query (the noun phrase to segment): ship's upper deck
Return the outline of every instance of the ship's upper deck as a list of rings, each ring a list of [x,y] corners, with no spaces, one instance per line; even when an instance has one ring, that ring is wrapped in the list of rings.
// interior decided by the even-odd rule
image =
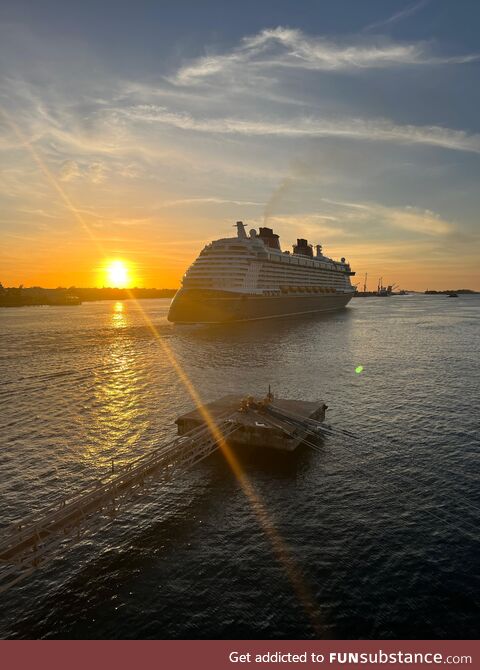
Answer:
[[[237,222],[237,236],[215,240],[205,246],[184,277],[184,285],[227,287],[235,289],[247,288],[251,289],[265,287],[270,282],[273,286],[280,283],[333,285],[349,288],[350,282],[345,281],[352,273],[349,265],[343,257],[339,262],[323,255],[321,245],[316,245],[316,255],[313,254],[313,248],[305,239],[299,239],[291,252],[281,250],[278,236],[269,228],[252,229],[247,237],[243,222]]]
[[[247,237],[243,222],[237,222],[237,237],[223,238],[211,242],[204,247],[199,257],[215,257],[236,258],[248,257],[263,260],[273,259],[277,260],[281,257],[282,262],[311,267],[323,267],[343,272],[350,272],[350,266],[343,258],[338,262],[322,254],[322,245],[316,245],[316,255],[313,254],[313,246],[303,239],[298,239],[291,252],[281,250],[279,242],[279,236],[274,234],[272,230],[267,228],[260,228],[259,235],[253,228]]]

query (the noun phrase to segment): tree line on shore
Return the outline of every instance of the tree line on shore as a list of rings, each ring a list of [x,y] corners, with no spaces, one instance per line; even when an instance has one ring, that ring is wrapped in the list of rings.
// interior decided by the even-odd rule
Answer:
[[[450,294],[454,293],[461,294],[473,294],[477,293],[476,291],[469,289],[450,289],[448,290],[427,290],[426,289],[425,294],[429,295],[446,294]]]
[[[175,294],[176,289],[136,288],[129,289],[107,287],[99,288],[81,288],[72,286],[68,288],[59,287],[55,289],[47,289],[40,287],[31,287],[25,288],[22,284],[18,287],[4,287],[0,282],[0,307],[9,307],[31,305],[76,305],[90,301],[141,299],[168,298]]]

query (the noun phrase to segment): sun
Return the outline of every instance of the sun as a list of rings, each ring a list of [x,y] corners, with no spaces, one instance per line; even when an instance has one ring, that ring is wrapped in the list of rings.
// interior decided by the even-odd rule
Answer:
[[[113,260],[108,263],[106,267],[106,274],[109,286],[117,288],[125,288],[129,286],[130,280],[129,270],[127,264],[121,260]]]

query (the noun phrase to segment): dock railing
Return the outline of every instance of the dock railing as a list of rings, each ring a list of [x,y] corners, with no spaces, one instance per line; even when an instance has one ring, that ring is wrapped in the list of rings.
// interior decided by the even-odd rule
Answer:
[[[167,481],[176,473],[190,468],[214,452],[219,446],[217,439],[206,425],[202,425],[125,465],[121,466],[105,477],[85,487],[71,497],[62,499],[42,512],[31,515],[12,524],[4,531],[0,543],[0,593],[24,578],[53,558],[58,550],[78,538],[85,531],[102,522],[107,524],[112,521],[120,507],[134,500],[155,483],[161,480]],[[223,438],[229,437],[239,428],[232,420],[232,415],[228,413],[216,417],[216,425]]]

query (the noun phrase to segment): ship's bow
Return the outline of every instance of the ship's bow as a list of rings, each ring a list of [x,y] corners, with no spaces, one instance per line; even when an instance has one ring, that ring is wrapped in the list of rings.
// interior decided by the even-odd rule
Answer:
[[[200,290],[185,288],[181,288],[175,295],[170,306],[167,319],[174,323],[182,323],[186,324],[199,323],[220,323],[234,320],[239,317],[235,308],[239,300],[238,296],[233,296],[226,292],[216,291]]]

